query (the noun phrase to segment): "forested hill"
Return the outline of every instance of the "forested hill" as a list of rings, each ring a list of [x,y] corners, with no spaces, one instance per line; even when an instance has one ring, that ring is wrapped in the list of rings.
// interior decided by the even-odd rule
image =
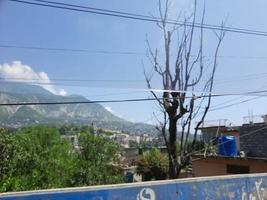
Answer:
[[[93,124],[99,128],[104,128],[114,130],[120,130],[135,133],[155,133],[155,127],[150,125],[141,123],[133,123],[118,117],[107,110],[100,104],[93,103],[91,104],[71,104],[49,105],[40,105],[18,106],[0,106],[0,125],[7,127],[19,127],[34,124],[68,124],[89,125]],[[64,96],[56,95],[37,85],[33,85],[22,83],[9,83],[2,82],[0,85],[0,103],[4,104],[5,103],[32,102],[65,102],[88,101],[85,97],[76,95]]]

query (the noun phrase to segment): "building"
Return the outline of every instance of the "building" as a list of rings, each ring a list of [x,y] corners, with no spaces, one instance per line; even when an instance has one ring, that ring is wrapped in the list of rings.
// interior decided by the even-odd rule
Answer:
[[[244,118],[244,123],[240,126],[232,126],[228,124],[224,123],[225,124],[218,123],[216,127],[214,124],[210,126],[207,125],[201,128],[203,142],[207,144],[214,145],[218,144],[218,137],[223,136],[234,136],[235,138],[238,154],[238,156],[232,157],[226,157],[221,155],[215,154],[201,155],[195,155],[192,160],[193,176],[197,177],[202,176],[207,176],[222,175],[233,174],[256,173],[260,173],[267,172],[267,115],[263,115],[254,122],[254,117],[250,116],[248,121],[247,117]]]
[[[128,146],[129,148],[129,135],[124,133],[117,133],[113,135],[112,135],[111,139],[112,139],[123,147],[127,148]]]
[[[193,177],[214,176],[223,175],[238,174],[259,173],[263,173],[267,172],[267,158],[261,158],[249,157],[245,158],[237,157],[211,156],[204,157],[203,155],[195,155],[192,160],[193,160],[192,164],[193,170]]]
[[[72,146],[73,147],[76,149],[80,149],[79,148],[78,136],[76,135],[61,135],[61,138],[68,141]]]
[[[240,150],[245,152],[246,156],[251,157],[262,157],[267,158],[267,124],[265,121],[264,123],[248,124],[243,124],[240,128],[239,126],[240,140]]]

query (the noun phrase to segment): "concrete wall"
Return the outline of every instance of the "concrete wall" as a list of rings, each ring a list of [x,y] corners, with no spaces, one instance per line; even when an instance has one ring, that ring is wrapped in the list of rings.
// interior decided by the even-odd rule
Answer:
[[[194,158],[193,165],[193,176],[196,177],[212,176],[225,175],[229,175],[229,173],[227,173],[227,165],[230,165],[245,166],[249,167],[249,173],[267,173],[267,161],[265,160],[250,159],[232,158],[219,158],[221,157],[216,158],[210,157],[204,159],[203,157],[201,158]]]
[[[241,126],[239,130],[240,134],[240,139],[241,151],[245,151],[246,155],[250,157],[267,157],[267,124],[254,124],[250,125],[245,125]]]
[[[108,186],[77,188],[39,191],[16,193],[0,194],[0,199],[3,200],[79,200],[173,200],[214,199],[219,200],[224,199],[241,200],[262,200],[267,199],[267,174],[261,174],[255,175],[230,176],[186,179],[152,182],[133,184],[128,184]]]

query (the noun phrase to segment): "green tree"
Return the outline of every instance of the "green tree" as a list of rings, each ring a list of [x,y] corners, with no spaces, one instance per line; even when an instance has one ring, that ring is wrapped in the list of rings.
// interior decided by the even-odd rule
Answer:
[[[18,131],[9,138],[7,138],[2,142],[5,147],[5,154],[11,156],[6,165],[8,166],[8,170],[5,170],[3,177],[0,182],[0,188],[2,192],[9,191],[14,191],[29,190],[62,187],[70,186],[72,183],[72,178],[75,167],[75,157],[70,145],[67,141],[62,141],[57,129],[43,126],[36,126],[34,127],[30,127],[24,128]]]
[[[75,180],[75,184],[80,186],[87,185],[94,185],[105,184],[118,183],[123,181],[122,172],[118,166],[120,155],[119,146],[109,139],[91,134],[85,133],[81,133],[79,137],[80,152],[78,162],[78,169],[76,173]]]
[[[10,170],[12,167],[12,161],[14,153],[13,140],[12,136],[9,134],[8,134],[6,130],[2,129],[0,129],[0,192],[2,191],[6,191],[7,189],[7,182],[3,180],[8,180],[10,172]]]
[[[154,180],[152,179],[158,180],[162,180],[166,179],[168,171],[168,158],[166,154],[162,153],[157,149],[155,148],[151,150],[145,152],[140,156],[139,157],[136,162],[137,166],[137,173],[142,175],[143,180],[145,181]]]

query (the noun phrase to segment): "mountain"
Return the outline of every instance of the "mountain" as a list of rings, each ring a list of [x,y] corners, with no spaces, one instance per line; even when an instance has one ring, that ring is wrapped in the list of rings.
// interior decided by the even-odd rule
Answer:
[[[0,125],[7,127],[19,127],[34,124],[66,124],[89,125],[93,124],[99,128],[103,128],[113,130],[120,130],[132,133],[155,133],[155,128],[151,125],[140,123],[132,123],[116,116],[105,109],[102,105],[94,103],[88,104],[66,104],[48,105],[0,106]],[[3,104],[7,103],[28,102],[59,102],[88,101],[85,97],[76,95],[66,96],[60,96],[52,93],[37,85],[33,85],[22,83],[8,82],[2,82],[0,85],[0,102]]]

